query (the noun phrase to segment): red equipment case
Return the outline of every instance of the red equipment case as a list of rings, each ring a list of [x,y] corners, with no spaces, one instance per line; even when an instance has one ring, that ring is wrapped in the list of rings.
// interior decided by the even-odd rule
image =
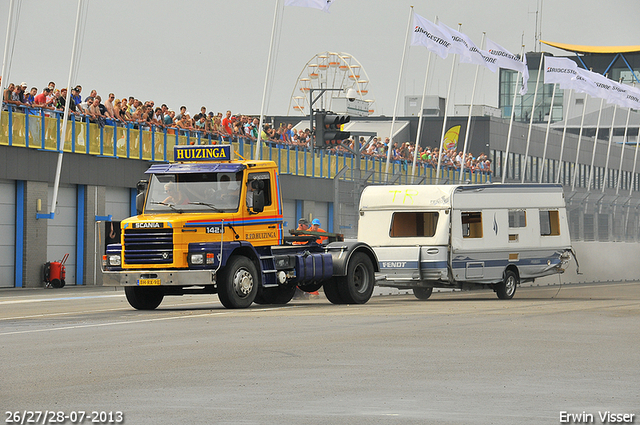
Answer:
[[[70,254],[66,253],[61,261],[47,262],[44,266],[43,279],[46,284],[46,287],[61,288],[65,286],[66,269],[64,265]]]

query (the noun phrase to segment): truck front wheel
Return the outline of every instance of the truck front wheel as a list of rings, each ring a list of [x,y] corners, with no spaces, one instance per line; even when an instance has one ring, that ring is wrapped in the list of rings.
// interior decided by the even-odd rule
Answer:
[[[160,288],[155,287],[125,286],[125,293],[127,300],[132,307],[139,310],[152,310],[158,307],[163,300],[164,294]]]
[[[369,300],[374,290],[375,278],[374,268],[371,259],[364,253],[357,251],[350,260],[347,269],[347,275],[342,277],[337,277],[337,284],[340,295],[344,302],[350,304],[364,304]]]
[[[228,261],[225,267],[221,270],[218,282],[218,296],[222,304],[227,308],[248,308],[254,301],[258,292],[258,287],[259,283],[256,268],[252,261],[243,256],[232,256]]]

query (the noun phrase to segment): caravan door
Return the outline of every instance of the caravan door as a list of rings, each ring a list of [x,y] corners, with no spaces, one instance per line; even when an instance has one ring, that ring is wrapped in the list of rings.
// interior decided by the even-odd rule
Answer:
[[[444,211],[398,211],[392,213],[389,231],[389,245],[373,247],[379,259],[381,273],[387,275],[386,280],[395,281],[398,285],[403,281],[433,281],[446,279],[448,250],[446,243],[448,236],[448,221],[449,215]]]

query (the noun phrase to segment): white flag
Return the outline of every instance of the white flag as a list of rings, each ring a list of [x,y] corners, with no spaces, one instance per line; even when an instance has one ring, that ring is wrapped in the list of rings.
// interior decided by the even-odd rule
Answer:
[[[413,25],[414,29],[411,42],[411,45],[420,45],[435,53],[439,56],[444,59],[447,57],[452,43],[449,41],[449,37],[441,32],[440,28],[428,20],[417,14],[414,15]]]
[[[285,0],[285,6],[292,6],[307,7],[319,9],[324,11],[328,13],[330,5],[336,0]]]
[[[624,85],[627,90],[626,96],[623,102],[625,107],[638,110],[640,107],[640,89],[633,87]]]
[[[523,62],[522,79],[522,85],[520,91],[520,95],[524,96],[527,93],[528,89],[529,70],[528,68],[526,55],[527,54],[523,53],[522,64]]]
[[[438,24],[442,31],[442,32],[450,36],[453,46],[450,50],[450,52],[459,54],[460,62],[486,66],[493,72],[497,71],[497,67],[495,64],[495,58],[483,55],[483,53],[473,42],[469,37],[464,34],[449,27],[442,23]]]
[[[498,69],[497,62],[497,58],[489,54],[489,52],[485,50],[479,50],[479,52],[483,59],[485,63],[485,65],[490,71],[495,73]]]
[[[588,94],[593,97],[602,98],[606,98],[608,94],[604,90],[597,85],[594,79],[599,75],[587,70],[581,68],[577,68],[577,74],[573,77],[574,83],[574,89],[579,92]]]
[[[594,97],[598,97],[604,99],[609,103],[616,104],[622,107],[629,107],[637,110],[640,105],[637,101],[640,91],[632,87],[621,84],[609,79],[603,75],[582,69],[579,69],[578,72],[580,76],[584,78],[586,86],[593,94]]]
[[[438,25],[442,32],[447,35],[452,43],[449,52],[451,53],[459,54],[461,61],[463,57],[470,61],[471,59],[470,47],[475,45],[468,37],[461,33],[455,30],[440,22]],[[467,63],[473,63],[472,61]]]
[[[627,107],[627,95],[629,92],[630,87],[614,81],[611,81],[612,85],[611,94],[611,98],[607,103],[612,103],[622,107]]]
[[[520,94],[523,95],[527,93],[527,83],[529,76],[528,68],[526,64],[526,58],[525,54],[522,61],[501,46],[487,38],[487,50],[490,55],[496,58],[496,65],[501,68],[509,69],[520,72],[522,75],[522,85],[520,89]]]
[[[544,61],[545,61],[544,80],[544,84],[559,84],[561,89],[574,89],[573,85],[575,81],[573,78],[577,73],[578,67],[576,63],[568,58],[545,56]]]

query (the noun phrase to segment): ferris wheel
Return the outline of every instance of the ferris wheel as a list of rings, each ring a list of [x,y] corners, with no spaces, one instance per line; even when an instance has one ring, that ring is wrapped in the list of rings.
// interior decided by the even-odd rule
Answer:
[[[298,77],[289,102],[288,112],[294,114],[298,113],[304,116],[309,114],[310,106],[310,94],[312,89],[340,89],[345,91],[352,88],[356,93],[356,98],[367,103],[368,115],[373,114],[375,101],[371,96],[368,88],[369,78],[361,64],[350,54],[341,52],[339,53],[326,51],[313,56],[304,66]],[[331,110],[334,99],[346,97],[340,90],[325,91],[322,95],[319,90],[313,92],[314,99],[319,98],[314,103],[314,109]]]

